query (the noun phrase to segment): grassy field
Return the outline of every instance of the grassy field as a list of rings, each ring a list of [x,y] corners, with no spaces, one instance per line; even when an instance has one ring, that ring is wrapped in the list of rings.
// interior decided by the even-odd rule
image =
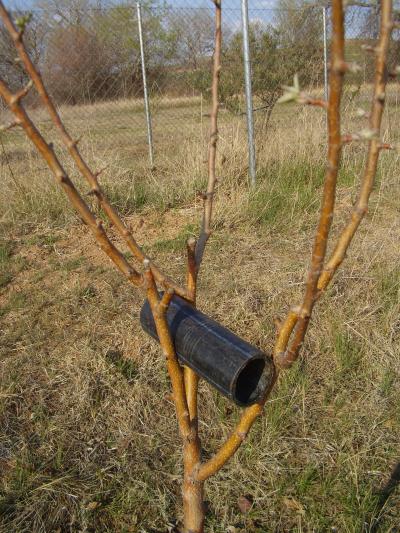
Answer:
[[[138,318],[143,296],[129,287],[99,250],[56,186],[41,160],[17,130],[1,135],[0,155],[1,209],[0,250],[0,532],[88,532],[165,533],[173,530],[180,516],[181,451],[163,358],[157,345],[141,331]],[[264,414],[235,458],[207,484],[207,533],[347,532],[400,532],[400,385],[400,217],[399,155],[395,152],[384,152],[368,214],[335,281],[317,306],[300,362],[282,375]],[[207,249],[199,287],[199,308],[268,352],[275,341],[273,321],[301,298],[318,210],[325,163],[325,120],[320,110],[290,106],[277,109],[266,132],[257,124],[258,186],[249,191],[244,123],[221,113],[215,231]],[[102,184],[148,253],[172,275],[182,281],[185,271],[184,239],[197,233],[202,206],[197,193],[206,181],[205,146],[206,121],[202,126],[198,101],[160,103],[162,119],[156,129],[156,169],[147,169],[146,146],[132,143],[121,123],[134,109],[133,103],[103,104],[91,110],[63,109],[66,121],[77,134],[84,133],[81,148],[94,168],[107,167],[101,176]],[[200,426],[205,458],[214,452],[235,422],[240,412],[202,382]],[[351,211],[365,158],[364,145],[356,144],[345,147],[333,231],[336,236]],[[398,142],[400,134],[396,87],[388,91],[389,104],[384,123],[384,139]],[[346,95],[343,132],[365,128],[365,120],[355,117],[355,108],[365,106],[367,90],[352,100]],[[38,109],[37,118],[42,129],[62,153],[48,122]],[[172,135],[167,127],[179,112],[188,118]],[[253,502],[248,513],[241,513],[237,501],[243,495]],[[82,190],[87,190],[73,168],[65,163]],[[110,119],[118,105],[122,117],[118,124]]]

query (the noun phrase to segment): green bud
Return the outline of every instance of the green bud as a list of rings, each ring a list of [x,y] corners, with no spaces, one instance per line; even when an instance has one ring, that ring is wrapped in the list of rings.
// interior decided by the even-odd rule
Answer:
[[[32,18],[32,13],[27,13],[29,14],[23,15],[24,16],[18,18],[15,20],[15,24],[21,32],[23,32],[28,24],[29,24]]]

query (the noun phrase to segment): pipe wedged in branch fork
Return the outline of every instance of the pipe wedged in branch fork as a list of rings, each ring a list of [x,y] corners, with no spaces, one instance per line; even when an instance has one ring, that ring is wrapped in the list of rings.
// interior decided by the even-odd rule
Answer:
[[[38,70],[30,58],[23,41],[23,31],[19,31],[15,26],[9,14],[0,0],[0,16],[3,20],[7,30],[12,38],[20,59],[24,66],[42,101],[48,112],[53,123],[59,132],[62,141],[75,163],[79,171],[91,187],[91,193],[95,195],[102,209],[126,243],[135,258],[142,263],[147,257],[117,212],[109,202],[102,190],[98,181],[99,172],[94,174],[82,156],[78,148],[78,142],[72,138],[66,129],[50,96],[49,95]],[[186,289],[180,286],[167,276],[163,274],[159,268],[151,261],[151,268],[155,278],[159,283],[166,287],[172,287],[176,293],[185,298],[189,297]]]

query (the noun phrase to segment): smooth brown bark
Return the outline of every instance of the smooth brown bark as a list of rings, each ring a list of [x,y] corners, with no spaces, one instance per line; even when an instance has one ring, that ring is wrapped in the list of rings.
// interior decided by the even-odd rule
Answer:
[[[318,287],[319,291],[325,290],[338,268],[345,258],[347,250],[358,228],[368,209],[368,203],[374,184],[379,156],[382,149],[390,147],[381,143],[379,136],[384,108],[388,75],[387,57],[393,25],[392,16],[392,1],[382,0],[381,5],[380,35],[378,44],[375,50],[376,55],[374,88],[369,121],[369,130],[376,133],[376,137],[369,142],[367,160],[361,183],[360,192],[349,221],[343,230],[339,238],[331,257],[324,268],[318,280]]]
[[[314,241],[310,268],[306,284],[306,289],[302,305],[299,310],[298,320],[295,327],[293,339],[289,347],[284,354],[279,354],[277,358],[278,365],[282,367],[290,366],[296,358],[305,336],[315,301],[319,276],[324,262],[331,225],[334,211],[337,179],[339,168],[342,145],[340,121],[340,109],[342,93],[343,79],[346,69],[344,54],[344,13],[342,0],[332,0],[332,40],[331,53],[330,88],[328,104],[328,160],[325,178],[323,195],[319,221]]]

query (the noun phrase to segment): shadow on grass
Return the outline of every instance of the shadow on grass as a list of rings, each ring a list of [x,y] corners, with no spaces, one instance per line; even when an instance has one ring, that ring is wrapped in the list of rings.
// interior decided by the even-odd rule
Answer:
[[[386,482],[383,487],[379,489],[376,493],[377,499],[377,515],[379,516],[385,505],[388,500],[398,485],[400,485],[400,463],[399,461],[393,469],[388,480]],[[370,533],[378,533],[381,523],[381,516],[377,518],[377,519],[370,530]]]
[[[126,379],[128,383],[132,383],[136,379],[138,375],[138,371],[134,361],[123,357],[123,353],[115,349],[111,349],[106,352],[105,357],[108,362],[115,367],[117,371],[121,373]]]

